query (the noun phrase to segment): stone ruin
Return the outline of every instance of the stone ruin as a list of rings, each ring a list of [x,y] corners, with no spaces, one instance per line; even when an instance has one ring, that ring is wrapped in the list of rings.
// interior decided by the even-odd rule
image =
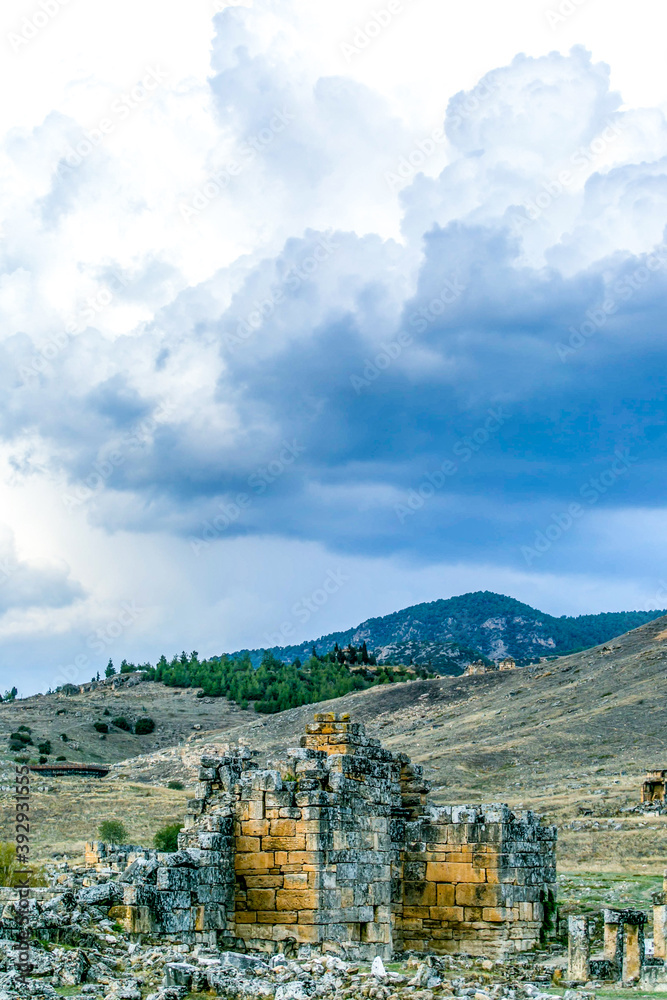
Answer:
[[[464,676],[511,671],[518,669],[514,658],[508,656],[498,661],[490,664],[480,659],[468,665],[464,672]]]
[[[502,958],[534,948],[555,910],[555,830],[529,811],[514,814],[507,805],[435,806],[427,802],[428,783],[406,755],[390,753],[344,715],[323,714],[307,727],[299,749],[290,749],[261,770],[248,748],[227,748],[222,756],[202,757],[198,790],[189,807],[176,854],[137,857],[120,877],[124,899],[109,912],[132,935],[146,934],[184,943],[297,957],[326,952],[354,961],[410,950],[445,954],[458,952]]]
[[[659,988],[663,991],[667,983],[667,871],[663,880],[663,890],[653,894],[653,955],[646,955],[644,934],[648,919],[643,911],[631,908],[619,909],[607,908],[603,910],[604,928],[604,951],[601,957],[590,957],[590,923],[586,916],[570,916],[568,922],[568,979],[574,982],[584,982],[593,979],[621,982],[626,985],[640,985],[646,988]]]
[[[663,769],[648,770],[641,789],[641,805],[648,806],[656,805],[661,807],[665,805],[665,793],[667,785],[667,770]]]

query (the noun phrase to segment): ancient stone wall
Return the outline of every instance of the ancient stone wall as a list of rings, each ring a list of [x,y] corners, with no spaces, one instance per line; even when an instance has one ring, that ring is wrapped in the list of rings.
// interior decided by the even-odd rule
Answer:
[[[555,901],[555,831],[529,812],[514,815],[506,805],[437,808],[427,803],[428,786],[420,769],[403,754],[392,754],[345,717],[324,715],[308,726],[300,748],[290,750],[260,770],[250,750],[230,748],[222,757],[203,757],[197,794],[191,802],[176,854],[137,859],[120,879],[125,883],[123,906],[113,910],[129,931],[159,933],[177,939],[239,949],[300,955],[330,951],[352,959],[391,957],[392,951],[410,949],[502,956],[531,948],[539,939],[546,903]]]

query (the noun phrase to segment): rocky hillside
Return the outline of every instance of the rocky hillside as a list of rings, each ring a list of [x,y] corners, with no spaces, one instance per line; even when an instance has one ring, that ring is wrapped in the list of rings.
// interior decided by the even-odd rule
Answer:
[[[351,644],[358,646],[365,641],[370,652],[375,652],[380,662],[409,663],[428,665],[442,674],[460,674],[468,664],[479,658],[497,659],[510,655],[520,663],[532,662],[544,656],[560,655],[591,647],[663,615],[665,611],[607,613],[574,617],[553,617],[512,598],[488,592],[475,592],[448,599],[420,604],[386,616],[367,620],[357,627],[327,635],[299,645],[272,648],[274,655],[288,663],[296,657],[307,658],[314,644],[319,653],[327,653],[337,643],[341,648]],[[263,649],[239,651],[249,653],[254,662],[260,661]]]

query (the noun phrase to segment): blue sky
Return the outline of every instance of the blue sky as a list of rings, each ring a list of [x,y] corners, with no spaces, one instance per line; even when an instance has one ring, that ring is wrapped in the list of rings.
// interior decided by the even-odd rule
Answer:
[[[516,20],[499,22],[495,41],[476,44],[475,17],[499,15],[486,0],[448,26],[436,0],[406,1],[392,18],[355,5],[323,6],[319,22],[301,0],[210,6],[186,19],[177,7],[158,24],[143,12],[130,38],[117,19],[95,24],[82,9],[64,6],[43,23],[38,6],[17,1],[3,18],[18,102],[3,114],[0,153],[0,470],[0,684],[11,686],[21,663],[23,692],[89,677],[109,658],[150,659],[185,648],[209,654],[264,643],[286,625],[302,640],[417,602],[482,588],[504,592],[555,614],[667,606],[664,529],[667,249],[667,95],[657,92],[658,49],[633,64],[593,3],[515,7]],[[328,600],[305,621],[293,609],[329,579]]]

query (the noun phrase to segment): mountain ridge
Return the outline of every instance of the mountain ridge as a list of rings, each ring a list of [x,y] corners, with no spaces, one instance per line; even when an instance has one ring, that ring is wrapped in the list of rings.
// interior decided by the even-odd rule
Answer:
[[[231,656],[247,655],[257,664],[266,650],[285,662],[309,657],[313,645],[321,655],[337,645],[342,648],[351,644],[358,646],[364,641],[381,663],[407,662],[430,667],[439,673],[459,674],[475,659],[493,660],[511,655],[520,665],[547,656],[565,655],[598,645],[664,615],[665,610],[618,612],[607,612],[591,615],[554,617],[513,598],[487,591],[476,591],[450,598],[421,603],[386,615],[366,619],[357,626],[297,644],[238,650]]]

